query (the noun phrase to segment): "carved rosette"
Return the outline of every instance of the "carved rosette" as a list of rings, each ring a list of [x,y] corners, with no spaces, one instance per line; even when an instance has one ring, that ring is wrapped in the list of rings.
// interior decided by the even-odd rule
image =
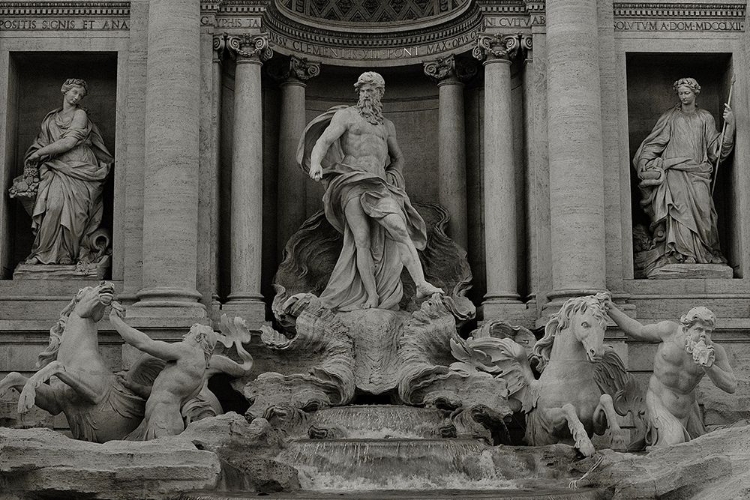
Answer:
[[[257,34],[253,35],[243,34],[241,35],[231,35],[227,36],[227,42],[229,49],[235,53],[239,60],[243,59],[247,60],[264,62],[273,57],[273,52],[269,45],[268,35],[264,34]]]
[[[495,60],[505,60],[510,61],[515,58],[522,47],[522,36],[517,34],[511,35],[479,33],[476,44],[471,54],[477,59],[486,63]]]
[[[281,83],[290,80],[306,81],[320,74],[320,63],[311,61],[305,58],[299,58],[295,56],[291,56],[288,60],[281,59],[275,64],[268,67],[268,74]]]
[[[454,55],[449,56],[430,61],[424,63],[424,73],[438,83],[449,82],[455,83],[468,80],[475,76],[477,72],[477,68],[471,61],[460,58],[456,59]]]

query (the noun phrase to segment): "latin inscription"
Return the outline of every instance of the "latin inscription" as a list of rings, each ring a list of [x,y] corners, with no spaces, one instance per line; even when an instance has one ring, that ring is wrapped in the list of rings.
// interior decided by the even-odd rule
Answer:
[[[477,31],[475,30],[453,38],[428,44],[389,48],[354,48],[320,45],[289,38],[274,32],[269,33],[269,39],[273,44],[290,49],[298,53],[305,54],[316,57],[346,60],[385,60],[414,58],[439,54],[468,45],[477,40]]]
[[[743,21],[653,21],[616,21],[614,25],[615,31],[661,31],[684,32],[735,31],[741,32],[745,29]]]
[[[0,31],[124,31],[129,30],[129,20],[123,19],[97,19],[65,18],[53,19],[46,18],[42,19],[0,19]]]
[[[232,28],[260,28],[262,27],[260,18],[216,18],[213,24],[210,16],[201,16],[201,26],[210,26],[215,25],[215,27],[223,29]]]
[[[546,19],[544,15],[531,15],[533,16],[503,17],[496,17],[488,16],[484,18],[484,23],[485,27],[494,28],[492,27],[503,28],[528,28],[532,26],[545,25],[546,23]]]

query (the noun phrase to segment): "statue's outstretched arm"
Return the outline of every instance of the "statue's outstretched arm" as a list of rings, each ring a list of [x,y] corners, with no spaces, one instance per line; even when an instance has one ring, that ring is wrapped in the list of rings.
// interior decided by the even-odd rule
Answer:
[[[126,342],[141,351],[165,360],[175,360],[181,358],[181,351],[179,345],[154,340],[144,333],[126,324],[114,307],[113,308],[110,317],[110,321],[121,336]]]
[[[660,342],[674,331],[675,324],[669,321],[665,321],[655,324],[644,325],[630,317],[620,310],[610,301],[608,304],[608,315],[627,335],[636,339],[651,342]]]

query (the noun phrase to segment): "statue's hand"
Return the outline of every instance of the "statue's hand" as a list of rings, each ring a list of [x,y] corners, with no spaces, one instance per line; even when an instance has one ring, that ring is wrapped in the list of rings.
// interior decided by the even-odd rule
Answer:
[[[321,180],[323,175],[322,166],[318,164],[319,165],[312,165],[309,172],[310,177],[316,182]]]
[[[34,165],[38,163],[41,159],[41,155],[39,155],[38,151],[35,151],[26,159],[26,163]]]
[[[723,114],[723,118],[726,123],[733,126],[735,125],[735,118],[732,110],[728,103],[725,103],[725,108]]]
[[[124,319],[125,315],[125,309],[120,303],[116,301],[112,301],[111,306],[110,319],[116,318],[117,319]]]

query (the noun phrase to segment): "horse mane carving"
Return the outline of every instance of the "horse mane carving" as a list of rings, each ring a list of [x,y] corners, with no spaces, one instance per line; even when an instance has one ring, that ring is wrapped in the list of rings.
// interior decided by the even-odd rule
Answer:
[[[538,340],[534,346],[530,357],[531,363],[539,373],[543,372],[549,362],[552,349],[556,335],[561,331],[568,328],[571,318],[579,312],[584,313],[591,308],[595,317],[602,325],[606,325],[606,312],[603,304],[606,297],[605,293],[599,293],[594,296],[574,297],[567,300],[556,314],[552,316],[545,328],[545,333],[542,339]]]
[[[64,332],[68,317],[75,307],[79,300],[80,294],[80,290],[73,298],[69,304],[61,311],[60,316],[57,322],[50,330],[50,335],[49,344],[46,349],[39,354],[36,365],[37,369],[43,368],[53,361],[57,360],[57,354],[61,345]]]

